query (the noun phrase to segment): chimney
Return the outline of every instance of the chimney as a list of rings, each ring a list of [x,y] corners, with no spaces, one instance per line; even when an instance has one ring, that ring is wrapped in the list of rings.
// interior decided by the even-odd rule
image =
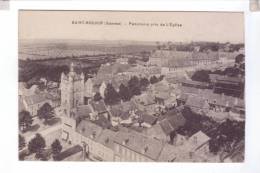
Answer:
[[[124,141],[123,139],[123,145],[127,145],[129,141],[129,139],[125,139]]]
[[[145,146],[143,149],[142,153],[144,154],[145,153],[148,151],[148,146]]]

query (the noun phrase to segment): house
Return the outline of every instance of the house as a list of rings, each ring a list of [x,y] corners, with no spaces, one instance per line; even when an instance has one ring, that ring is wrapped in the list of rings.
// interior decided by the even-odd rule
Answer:
[[[142,162],[144,162],[157,161],[159,157],[161,151],[163,147],[163,143],[157,139],[153,139],[143,135],[143,134],[130,130],[128,131],[119,131],[115,136],[114,142],[115,152],[115,161]]]
[[[140,113],[140,118],[141,126],[144,127],[149,128],[156,124],[157,119],[158,118],[152,115],[149,115],[144,112],[143,111],[141,115]]]
[[[170,109],[175,107],[176,105],[177,107],[177,102],[176,98],[177,99],[176,95],[172,92],[168,91],[159,91],[155,93],[155,102],[159,105],[160,105],[165,108]]]
[[[137,104],[137,105],[140,110],[142,111],[146,111],[151,113],[152,115],[155,111],[155,109],[156,105],[154,97],[151,94],[147,93],[142,93],[141,95],[135,96],[131,99]]]
[[[39,90],[37,85],[32,85],[28,90],[27,87],[26,83],[20,82],[19,81],[18,95],[21,96],[29,96],[34,95],[40,92],[39,91]]]
[[[77,106],[75,109],[74,107],[75,117],[82,119],[87,118],[91,117],[90,116],[92,112],[93,114],[92,109],[90,106],[91,105],[79,105],[81,106]]]
[[[211,82],[213,86],[214,92],[219,93],[229,93],[229,95],[233,95],[237,96],[238,94],[241,98],[245,97],[243,96],[244,90],[244,84],[245,82],[243,78],[235,77],[216,75],[213,77],[211,74]]]
[[[190,95],[187,100],[185,104],[185,106],[190,108],[194,113],[201,114],[205,114],[209,111],[210,107],[210,105],[209,105],[207,100],[204,98],[200,96],[192,96]]]
[[[164,119],[160,122],[148,129],[147,128],[146,134],[151,137],[154,138],[167,142],[169,142],[173,140],[171,136],[174,132],[184,125],[186,121],[182,114],[177,113],[175,114],[170,114]]]
[[[111,130],[107,129],[104,129],[101,134],[98,136],[97,141],[97,153],[96,153],[98,157],[102,159],[104,161],[114,161],[114,140],[115,136],[117,133]]]
[[[204,133],[202,131],[198,131],[198,132],[191,136],[185,144],[185,147],[187,151],[192,158],[193,154],[201,155],[205,155],[205,154],[209,153],[209,143],[210,137],[209,137]]]
[[[108,119],[109,119],[109,114],[106,106],[103,100],[99,100],[101,101],[90,101],[90,104],[89,104],[92,110],[92,113],[90,115],[91,120],[95,120],[98,119],[98,116],[103,115]]]
[[[208,83],[204,82],[195,81],[191,80],[182,80],[182,86],[191,87],[195,88],[206,89],[210,87]]]
[[[131,118],[137,118],[136,112],[138,111],[138,108],[136,104],[132,101],[127,101],[129,102],[123,102],[117,105],[111,106],[109,110],[112,125],[116,126],[117,125],[121,123],[122,121],[127,120]]]
[[[117,63],[124,64],[128,64],[128,58],[120,57],[122,58],[118,58],[116,61]]]
[[[36,116],[37,115],[37,111],[46,103],[50,103],[48,104],[52,105],[52,103],[51,99],[48,98],[46,93],[39,93],[41,94],[36,94],[28,96],[23,96],[22,99],[25,109],[26,110],[33,116]]]
[[[57,82],[52,81],[48,81],[46,85],[48,91],[49,90],[58,89],[58,87],[59,87]]]
[[[99,148],[100,146],[97,141],[103,130],[102,131],[102,127],[99,126],[94,123],[91,122],[86,120],[82,120],[78,125],[75,130],[74,138],[71,143],[80,144],[84,143],[86,146],[86,151],[91,154],[95,156],[98,156],[101,149]]]

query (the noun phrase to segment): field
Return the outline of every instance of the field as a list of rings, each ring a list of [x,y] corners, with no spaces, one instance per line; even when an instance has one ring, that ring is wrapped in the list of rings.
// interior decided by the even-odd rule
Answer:
[[[61,73],[64,72],[68,72],[70,63],[73,61],[80,69],[86,76],[90,74],[96,73],[101,64],[113,62],[122,55],[139,55],[144,51],[148,52],[153,50],[155,47],[155,45],[149,42],[143,42],[111,41],[107,42],[99,41],[66,40],[65,40],[19,40],[19,82],[26,82],[30,85],[34,84],[36,80],[37,81],[42,77],[46,78],[53,81],[59,82]]]

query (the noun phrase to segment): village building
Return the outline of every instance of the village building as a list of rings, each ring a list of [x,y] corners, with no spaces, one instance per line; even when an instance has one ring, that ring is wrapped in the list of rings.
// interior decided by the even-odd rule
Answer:
[[[152,115],[153,114],[156,112],[156,104],[154,96],[149,93],[143,93],[140,95],[134,96],[131,100],[135,102],[138,107],[139,110],[147,112],[147,113]]]
[[[114,149],[115,155],[115,161],[120,161],[137,162],[135,161],[142,162],[146,162],[157,161],[159,157],[161,151],[163,147],[163,143],[160,141],[156,139],[150,138],[140,133],[130,130],[128,131],[119,131],[116,135],[114,140],[114,144],[115,150]]]
[[[203,114],[207,114],[210,108],[210,107],[206,99],[205,99],[201,96],[188,96],[188,98],[185,104],[186,107],[188,107],[195,113],[205,115]]]
[[[124,64],[128,64],[128,58],[122,57],[120,59],[119,57],[116,61],[117,63]]]
[[[182,114],[176,113],[172,114],[169,112],[166,118],[162,120],[158,123],[150,128],[147,129],[146,132],[147,135],[153,138],[158,139],[165,142],[173,142],[174,132],[184,125],[186,121]]]
[[[52,107],[52,102],[51,98],[47,97],[50,96],[46,93],[39,93],[41,94],[36,94],[28,96],[25,96],[21,97],[21,99],[23,103],[24,109],[29,112],[32,116],[36,116],[39,109],[46,103],[50,104]]]

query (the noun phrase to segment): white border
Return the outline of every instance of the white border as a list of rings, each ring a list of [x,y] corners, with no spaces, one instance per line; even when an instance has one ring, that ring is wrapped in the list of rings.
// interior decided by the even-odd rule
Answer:
[[[166,173],[175,172],[197,172],[202,173],[207,172],[240,173],[256,173],[260,172],[260,141],[258,132],[260,132],[260,112],[258,108],[260,96],[260,79],[258,75],[260,72],[260,52],[258,48],[260,44],[260,13],[256,12],[252,13],[249,12],[249,4],[247,0],[196,0],[196,4],[194,0],[163,0],[159,1],[151,0],[113,0],[79,1],[75,2],[69,1],[18,1],[10,1],[10,11],[0,11],[0,93],[0,142],[0,172],[22,172],[35,173],[60,172],[64,173],[71,172],[90,172],[114,172],[126,173],[149,172],[162,172]],[[19,9],[74,10],[121,10],[172,11],[245,11],[246,32],[245,36],[246,54],[246,106],[247,110],[246,133],[246,159],[245,163],[236,164],[188,163],[100,163],[78,162],[67,162],[57,163],[50,162],[46,163],[40,162],[19,162],[17,154],[17,81],[18,63],[17,65],[18,12]]]

